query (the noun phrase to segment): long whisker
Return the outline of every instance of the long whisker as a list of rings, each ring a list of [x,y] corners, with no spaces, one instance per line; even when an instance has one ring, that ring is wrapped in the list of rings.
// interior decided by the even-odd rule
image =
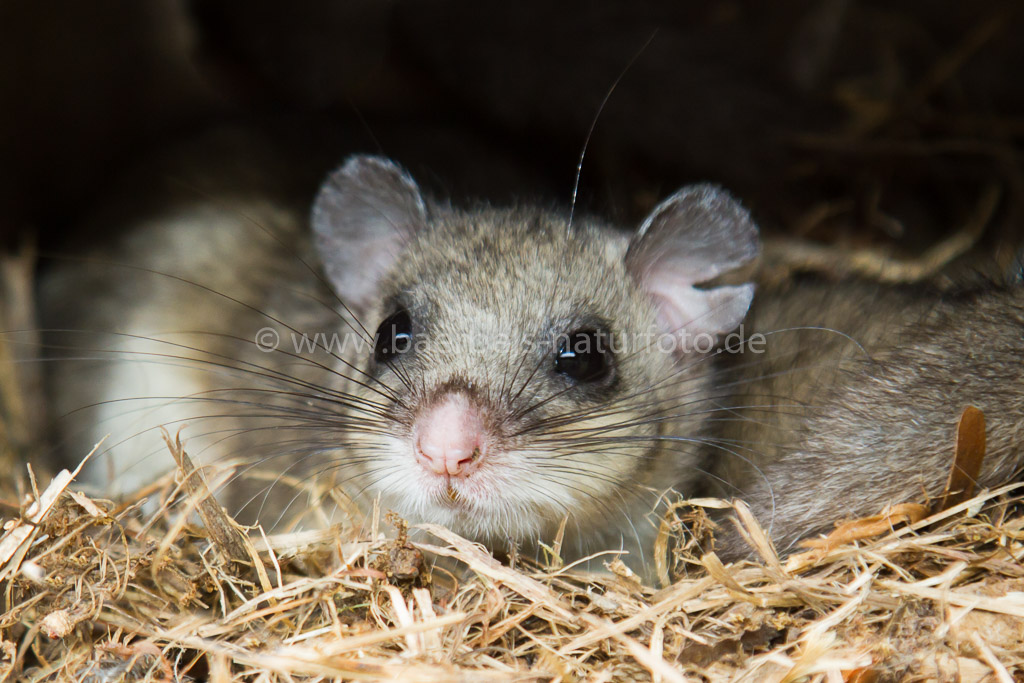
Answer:
[[[611,96],[620,82],[653,41],[659,30],[655,29],[626,65],[606,92],[593,118],[584,141],[577,165],[575,178],[572,192],[570,210],[567,226],[567,233],[571,233],[582,169],[587,150],[598,121]]]

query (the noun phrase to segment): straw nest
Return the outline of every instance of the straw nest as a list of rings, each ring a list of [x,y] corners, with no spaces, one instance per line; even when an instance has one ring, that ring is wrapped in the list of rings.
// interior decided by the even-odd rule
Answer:
[[[657,585],[645,585],[612,553],[595,558],[601,574],[562,564],[556,539],[543,565],[521,558],[506,564],[446,529],[426,525],[414,533],[384,510],[372,510],[364,523],[277,535],[239,528],[215,502],[179,443],[170,443],[179,471],[122,502],[87,497],[64,470],[48,481],[15,464],[36,440],[24,431],[44,409],[33,402],[36,364],[17,362],[35,346],[0,345],[0,469],[0,613],[0,679],[35,681],[312,681],[331,680],[470,681],[814,681],[1024,681],[1024,484],[1012,484],[962,500],[912,502],[844,525],[799,555],[780,558],[741,502],[701,500],[676,503],[661,520],[655,552]],[[915,80],[904,81],[896,47],[885,52],[876,76],[835,83],[836,105],[846,116],[840,132],[800,136],[792,178],[848,179],[863,201],[843,198],[803,208],[790,234],[818,237],[834,232],[847,240],[836,250],[787,241],[765,246],[766,275],[779,281],[803,271],[864,276],[886,282],[929,281],[995,227],[1001,194],[1020,216],[1022,178],[1011,135],[1017,120],[973,116],[971,89],[962,89],[959,71],[1006,26],[1012,42],[1007,9],[995,7]],[[917,259],[907,260],[849,239],[864,222],[901,235],[904,224],[883,212],[878,197],[900,185],[885,178],[934,179],[926,203],[949,197],[950,178],[963,189],[964,223],[941,230],[944,238]],[[33,330],[31,259],[0,256],[0,330]],[[730,506],[757,559],[725,566],[711,550],[715,533],[704,512],[708,506]],[[845,12],[845,3],[831,3],[829,12]]]
[[[20,500],[7,493],[0,549],[0,583],[4,601],[0,623],[0,676],[25,681],[301,681],[344,680],[459,681],[745,681],[1020,680],[1024,673],[1024,522],[1020,483],[989,491],[930,515],[923,505],[902,505],[872,519],[849,522],[801,554],[781,559],[742,503],[705,500],[678,503],[663,517],[656,551],[661,586],[645,586],[617,557],[603,556],[604,573],[562,565],[555,542],[544,567],[521,559],[506,564],[446,529],[428,525],[411,535],[402,521],[376,509],[359,532],[339,527],[269,536],[256,528],[245,533],[217,505],[180,444],[170,443],[179,463],[178,472],[119,505],[77,492],[71,472],[63,471],[46,484],[29,477]],[[729,504],[759,559],[726,566],[708,548],[713,533],[703,508]],[[140,504],[144,497],[164,503],[156,511]]]

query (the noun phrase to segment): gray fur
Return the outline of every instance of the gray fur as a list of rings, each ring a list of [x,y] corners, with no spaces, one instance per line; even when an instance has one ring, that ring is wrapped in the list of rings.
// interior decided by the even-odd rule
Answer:
[[[986,415],[987,451],[978,485],[991,486],[1007,481],[1021,466],[1024,429],[1024,291],[1019,287],[1005,289],[992,285],[960,294],[939,294],[923,289],[887,287],[851,282],[838,287],[831,283],[809,283],[766,294],[745,323],[753,329],[771,330],[764,355],[743,354],[730,358],[733,367],[723,370],[722,381],[738,383],[729,397],[738,418],[719,423],[719,438],[751,446],[743,452],[758,469],[729,456],[717,456],[720,476],[729,484],[715,486],[715,493],[745,499],[782,551],[791,550],[799,539],[811,533],[830,530],[835,522],[878,513],[887,505],[939,497],[953,462],[957,423],[965,406],[974,405]],[[749,552],[736,535],[726,535],[721,551],[732,558]]]
[[[985,410],[991,430],[983,484],[1005,479],[1020,463],[1022,298],[1018,291],[995,290],[944,300],[925,292],[845,284],[762,292],[745,324],[746,334],[812,325],[829,329],[770,333],[764,355],[666,353],[636,339],[666,330],[650,285],[653,270],[680,276],[659,291],[727,313],[709,326],[697,318],[685,322],[718,337],[744,315],[753,287],[694,287],[756,255],[756,230],[745,211],[722,191],[701,185],[663,202],[635,238],[595,220],[580,221],[568,232],[564,216],[530,207],[460,211],[426,204],[408,175],[387,161],[359,157],[331,176],[315,203],[311,241],[302,203],[269,191],[283,166],[271,155],[236,166],[219,162],[252,147],[243,137],[185,152],[155,168],[196,184],[204,193],[134,192],[113,199],[116,207],[135,197],[140,210],[111,218],[129,228],[120,243],[95,252],[129,269],[82,262],[54,268],[42,285],[47,326],[93,330],[96,336],[50,335],[65,351],[49,377],[58,426],[70,458],[76,459],[107,431],[114,435],[83,476],[111,493],[133,489],[172,467],[155,427],[182,427],[189,451],[207,464],[239,464],[225,498],[268,526],[298,507],[288,479],[316,478],[323,494],[336,485],[366,507],[375,498],[414,521],[436,521],[495,547],[549,541],[567,515],[566,558],[621,544],[639,567],[655,533],[648,514],[669,488],[686,495],[713,493],[746,498],[783,548],[840,517],[874,513],[884,505],[937,493],[948,471],[955,421],[966,403]],[[439,392],[452,388],[474,396],[499,447],[482,489],[462,491],[447,503],[419,477],[407,450],[415,414]],[[580,389],[549,370],[557,335],[598,323],[634,341],[616,356],[613,378],[605,386]],[[368,336],[400,304],[413,315],[416,350],[392,365],[374,366]],[[361,341],[339,354],[288,348],[290,334],[336,334]],[[268,326],[281,336],[282,347],[265,353],[251,341]],[[730,558],[746,553],[736,536],[725,536],[719,549]]]

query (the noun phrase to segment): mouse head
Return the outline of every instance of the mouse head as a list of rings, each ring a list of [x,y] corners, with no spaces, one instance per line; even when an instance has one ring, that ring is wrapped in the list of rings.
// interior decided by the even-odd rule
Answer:
[[[390,161],[374,157],[354,157],[326,180],[313,209],[315,241],[330,283],[368,330],[376,330],[373,347],[357,363],[363,373],[354,389],[366,403],[365,426],[342,436],[333,458],[355,489],[382,497],[382,504],[416,521],[435,521],[476,539],[532,541],[555,530],[565,516],[580,538],[608,537],[649,511],[654,496],[691,478],[703,418],[709,411],[712,348],[746,316],[754,286],[699,286],[751,260],[758,252],[757,232],[746,211],[722,190],[706,185],[686,187],[656,207],[632,235],[589,220],[569,228],[563,216],[534,209],[460,211],[428,207],[412,178]]]

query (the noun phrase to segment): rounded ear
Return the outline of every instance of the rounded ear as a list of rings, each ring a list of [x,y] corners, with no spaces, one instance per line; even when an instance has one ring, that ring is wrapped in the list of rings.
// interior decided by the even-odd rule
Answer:
[[[418,186],[404,170],[388,159],[374,156],[352,156],[323,183],[314,202],[311,220],[316,248],[324,267],[326,275],[339,297],[352,307],[365,310],[373,299],[380,279],[391,269],[401,251],[417,232],[426,226],[427,210]]]
[[[645,220],[632,239],[626,255],[626,265],[632,275],[651,297],[657,309],[659,323],[665,333],[676,335],[710,334],[717,337],[734,329],[745,317],[753,297],[754,284],[700,288],[694,286],[748,263],[758,255],[760,247],[758,232],[747,211],[723,189],[709,184],[686,186],[657,206]]]

